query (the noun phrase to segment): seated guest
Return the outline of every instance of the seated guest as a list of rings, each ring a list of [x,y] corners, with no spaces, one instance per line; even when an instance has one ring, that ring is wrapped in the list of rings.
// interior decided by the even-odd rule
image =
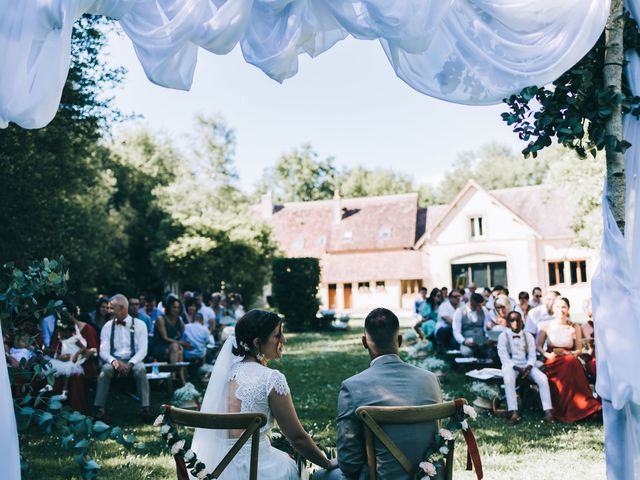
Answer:
[[[103,326],[110,320],[112,313],[109,307],[109,300],[106,296],[102,296],[97,300],[96,308],[97,309],[89,313],[89,317],[86,323],[88,323],[97,331],[95,332],[100,332]]]
[[[506,295],[500,295],[495,298],[494,303],[495,316],[486,323],[486,331],[501,332],[509,329],[507,318],[508,313],[512,311],[512,305],[509,299]]]
[[[143,361],[147,354],[148,337],[145,323],[128,315],[128,300],[124,295],[118,294],[111,298],[110,302],[114,315],[114,319],[107,322],[103,327],[101,333],[100,356],[104,363],[98,378],[95,402],[96,418],[104,417],[106,402],[112,378],[116,376],[133,376],[135,380],[142,407],[144,421],[149,419],[149,386],[145,366]]]
[[[155,296],[151,294],[147,294],[143,297],[145,298],[144,307],[144,312],[150,319],[150,323],[151,327],[148,331],[149,338],[153,336],[154,329],[157,318],[162,314],[160,309],[157,308]]]
[[[533,287],[530,302],[530,306],[531,308],[535,308],[541,305],[542,305],[542,298],[543,296],[542,291],[540,287]]]
[[[188,370],[190,378],[195,378],[198,367],[203,364],[207,353],[207,345],[215,343],[213,337],[204,323],[204,317],[196,311],[193,322],[185,324],[183,339],[192,348],[183,348],[184,359],[190,363]]]
[[[142,307],[141,309],[142,304],[140,299],[136,297],[129,297],[129,313],[132,318],[142,320],[147,327],[147,331],[150,331],[152,328],[152,324],[151,319],[146,313]]]
[[[569,300],[563,297],[557,297],[553,306],[554,318],[541,324],[538,342],[538,349],[545,358],[546,374],[549,380],[552,401],[555,419],[561,422],[568,423],[583,419],[601,410],[601,405],[594,397],[582,365],[577,357],[581,352],[581,340],[582,336],[580,326],[572,324],[569,320]]]
[[[183,321],[185,326],[195,321],[196,314],[204,318],[202,314],[198,312],[198,309],[196,300],[194,297],[190,297],[185,300],[184,305],[183,311],[181,315]]]
[[[9,349],[7,357],[9,365],[15,368],[19,367],[21,362],[28,362],[34,355],[34,348],[31,341],[31,336],[24,332],[19,332],[15,334],[13,341],[13,346]]]
[[[518,297],[518,303],[515,307],[514,310],[520,313],[522,318],[525,323],[527,319],[529,312],[532,308],[529,303],[530,298],[528,292],[524,291],[520,291]]]
[[[450,349],[454,349],[459,346],[453,337],[453,319],[455,312],[460,306],[464,291],[459,289],[453,288],[448,296],[448,301],[441,304],[438,309],[438,321],[435,328],[435,338],[437,344],[444,348]]]
[[[480,353],[486,344],[487,338],[486,336],[485,323],[489,321],[489,313],[483,305],[484,298],[481,294],[473,293],[470,298],[468,304],[457,309],[453,318],[453,336],[460,346],[460,350],[463,356],[468,357]]]
[[[426,337],[429,340],[434,340],[434,336],[435,328],[438,316],[438,308],[442,301],[442,295],[441,290],[437,288],[433,288],[428,298],[421,304],[419,313],[420,318],[413,328],[423,341]]]
[[[514,425],[520,422],[521,418],[518,413],[518,407],[516,393],[516,381],[518,377],[525,379],[529,378],[537,384],[543,409],[545,413],[544,419],[547,423],[553,421],[552,407],[548,379],[535,365],[536,359],[536,347],[533,335],[523,331],[524,325],[520,313],[516,311],[510,311],[507,318],[510,329],[501,332],[498,341],[498,352],[502,365],[502,370],[508,410],[510,415],[510,423]]]
[[[164,316],[159,316],[155,323],[155,329],[150,352],[151,356],[160,361],[167,361],[171,364],[184,361],[183,348],[191,346],[183,340],[185,325],[181,318],[182,308],[181,302],[178,298],[171,296],[165,302],[165,312]],[[182,385],[186,383],[184,369],[180,368],[177,372]]]
[[[538,339],[539,338],[540,326],[541,324],[554,318],[554,313],[553,308],[556,298],[560,296],[559,292],[552,290],[545,292],[543,304],[530,310],[528,317],[525,324],[525,330],[533,335]]]
[[[581,325],[583,337],[583,353],[581,357],[585,363],[585,368],[588,374],[591,383],[595,383],[596,379],[596,367],[594,326],[592,308],[592,302],[591,298],[587,298],[583,305],[584,312],[587,318],[587,321]]]

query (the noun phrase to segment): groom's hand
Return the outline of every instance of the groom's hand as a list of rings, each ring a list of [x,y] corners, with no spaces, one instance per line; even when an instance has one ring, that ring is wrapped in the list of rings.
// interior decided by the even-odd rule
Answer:
[[[338,467],[338,463],[337,458],[331,458],[333,459],[329,459],[328,462],[327,466],[324,468],[327,470],[332,470],[337,468]]]

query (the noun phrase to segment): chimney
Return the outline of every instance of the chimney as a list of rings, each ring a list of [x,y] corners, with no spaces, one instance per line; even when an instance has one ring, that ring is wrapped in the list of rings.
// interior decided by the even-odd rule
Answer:
[[[343,212],[342,211],[341,198],[339,189],[336,189],[334,193],[334,220],[337,225],[341,222]]]
[[[268,191],[266,194],[262,195],[260,209],[262,218],[266,220],[270,220],[273,214],[273,200],[271,191]]]

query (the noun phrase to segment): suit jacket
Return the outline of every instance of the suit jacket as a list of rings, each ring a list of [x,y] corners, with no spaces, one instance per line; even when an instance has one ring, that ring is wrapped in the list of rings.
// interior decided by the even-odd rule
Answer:
[[[342,383],[338,401],[337,436],[337,448],[339,468],[347,479],[366,478],[366,457],[363,424],[354,411],[361,406],[409,406],[435,404],[443,401],[438,379],[433,373],[405,363],[396,355],[384,355],[375,361],[371,367],[356,375],[347,379]],[[434,436],[437,430],[436,422],[418,424],[384,425],[383,429],[410,460],[416,464],[425,460],[427,448],[435,442]],[[410,480],[409,476],[386,448],[376,439],[377,474],[380,480]]]

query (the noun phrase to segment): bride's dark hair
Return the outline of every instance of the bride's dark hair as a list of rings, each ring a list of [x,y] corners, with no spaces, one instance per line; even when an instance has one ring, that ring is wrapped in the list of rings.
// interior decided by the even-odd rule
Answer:
[[[258,338],[260,343],[264,342],[278,325],[282,322],[280,318],[276,313],[255,309],[248,312],[240,318],[236,324],[235,329],[236,342],[237,346],[232,349],[232,353],[237,356],[246,356],[247,354],[255,357],[258,352],[256,352],[253,343],[254,339]]]

